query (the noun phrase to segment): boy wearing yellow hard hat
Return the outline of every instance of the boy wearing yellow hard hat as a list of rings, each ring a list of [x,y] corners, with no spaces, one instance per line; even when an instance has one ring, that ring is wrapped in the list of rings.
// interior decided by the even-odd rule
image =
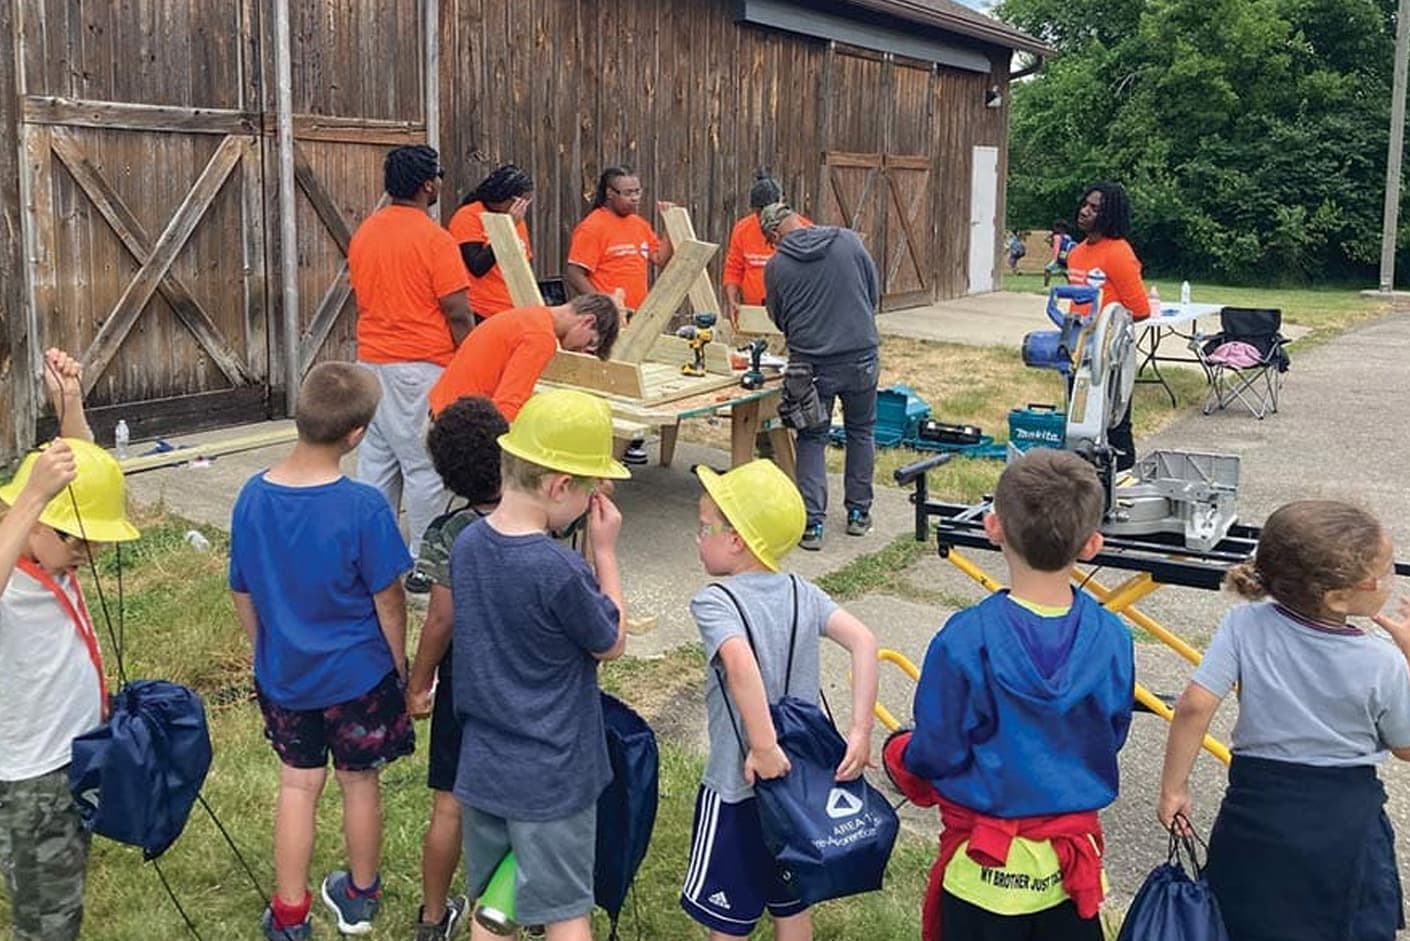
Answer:
[[[772,462],[760,458],[721,475],[705,467],[696,468],[705,492],[700,499],[696,538],[702,566],[717,581],[699,592],[690,603],[707,658],[707,716],[710,751],[697,800],[690,864],[681,894],[681,905],[692,918],[709,929],[712,941],[748,935],[766,910],[772,915],[779,939],[811,937],[810,912],[791,897],[764,842],[752,784],[788,773],[790,762],[778,744],[768,705],[787,694],[816,704],[820,687],[819,637],[825,637],[849,651],[852,675],[852,718],[845,755],[836,772],[837,780],[855,780],[868,764],[878,678],[877,643],[871,631],[815,585],[780,568],[784,556],[800,541],[806,522],[805,504],[795,484]],[[731,712],[742,721],[742,742],[732,722]]]
[[[0,767],[0,868],[5,871],[16,938],[75,939],[79,936],[89,842],[69,790],[68,773],[73,739],[101,724],[108,696],[97,635],[75,573],[99,544],[137,539],[139,534],[126,517],[123,474],[115,459],[95,445],[82,408],[80,364],[68,354],[52,349],[45,354],[44,374],[63,436],[25,458],[15,476],[0,489],[0,499],[8,508],[0,524]]]
[[[482,896],[501,860],[512,850],[517,862],[515,917],[521,924],[547,924],[549,936],[569,941],[590,941],[597,798],[611,778],[597,679],[597,662],[620,657],[625,645],[625,616],[616,551],[622,515],[600,487],[605,480],[629,478],[627,468],[612,459],[611,411],[603,399],[565,388],[530,397],[499,441],[502,450],[500,503],[486,518],[472,523],[457,538],[450,557],[456,711],[464,723],[455,794],[462,806],[467,892],[472,899]],[[586,514],[596,569],[549,535]],[[492,938],[478,922],[471,930],[474,941]]]

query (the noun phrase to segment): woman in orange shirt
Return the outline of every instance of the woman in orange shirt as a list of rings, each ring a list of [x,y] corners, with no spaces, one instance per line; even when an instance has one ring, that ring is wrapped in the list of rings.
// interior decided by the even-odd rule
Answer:
[[[1098,287],[1101,291],[1098,309],[1112,302],[1119,303],[1131,312],[1133,319],[1138,322],[1151,316],[1149,301],[1143,281],[1141,264],[1127,239],[1130,231],[1130,207],[1126,192],[1119,183],[1097,182],[1088,187],[1077,210],[1076,223],[1085,238],[1071,249],[1068,256],[1068,279],[1070,284]],[[1108,444],[1118,452],[1116,468],[1123,471],[1135,465],[1136,455],[1131,424],[1131,408],[1129,403],[1124,415],[1107,433]],[[1074,305],[1074,312],[1091,313]]]
[[[511,163],[495,170],[467,195],[446,227],[457,242],[470,278],[469,297],[476,324],[514,305],[485,230],[482,217],[485,212],[506,213],[511,216],[527,257],[532,258],[525,216],[534,193],[534,184],[529,174]]]
[[[624,292],[626,309],[636,311],[648,293],[650,266],[664,267],[672,256],[673,248],[669,237],[658,237],[650,223],[638,213],[643,191],[639,179],[629,166],[614,166],[606,169],[599,179],[591,211],[573,231],[564,278],[577,294],[595,293],[611,294],[620,288]],[[663,212],[674,204],[658,201],[658,210]]]

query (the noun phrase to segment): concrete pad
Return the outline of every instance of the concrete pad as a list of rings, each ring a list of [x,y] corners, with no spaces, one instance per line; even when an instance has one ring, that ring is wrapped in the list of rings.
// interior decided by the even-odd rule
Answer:
[[[977,346],[1021,347],[1024,335],[1036,330],[1050,329],[1052,324],[1045,314],[1046,295],[999,291],[971,296],[930,305],[880,314],[876,320],[881,335]],[[1198,330],[1206,335],[1216,333],[1220,330],[1219,318],[1217,314],[1197,320]],[[1284,324],[1283,333],[1290,341],[1310,334],[1310,329],[1294,324]],[[1184,355],[1184,349],[1174,350],[1162,344],[1163,355]]]

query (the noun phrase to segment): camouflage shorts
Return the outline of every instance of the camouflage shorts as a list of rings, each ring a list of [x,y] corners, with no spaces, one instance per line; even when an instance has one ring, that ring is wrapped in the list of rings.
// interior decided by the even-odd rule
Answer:
[[[0,865],[11,906],[15,941],[71,941],[78,938],[83,914],[83,895],[90,836],[83,827],[69,788],[67,767],[35,778],[16,782],[0,782]]]

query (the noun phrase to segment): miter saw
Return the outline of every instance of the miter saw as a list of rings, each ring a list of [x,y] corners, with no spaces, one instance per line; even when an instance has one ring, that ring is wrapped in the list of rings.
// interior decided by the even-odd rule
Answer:
[[[1108,431],[1122,419],[1130,404],[1136,376],[1136,327],[1128,310],[1115,302],[1096,311],[1100,289],[1081,286],[1059,286],[1050,292],[1046,313],[1059,329],[1027,334],[1022,345],[1025,365],[1059,371],[1068,381],[1065,448],[1094,464],[1106,490],[1106,513],[1101,532],[1110,536],[1149,536],[1164,533],[1180,535],[1189,549],[1210,550],[1227,536],[1235,521],[1240,458],[1232,455],[1156,450],[1142,457],[1131,471],[1117,472],[1117,453],[1108,442]],[[1061,300],[1096,312],[1086,316],[1062,311]],[[1011,445],[1010,460],[1018,453]]]

